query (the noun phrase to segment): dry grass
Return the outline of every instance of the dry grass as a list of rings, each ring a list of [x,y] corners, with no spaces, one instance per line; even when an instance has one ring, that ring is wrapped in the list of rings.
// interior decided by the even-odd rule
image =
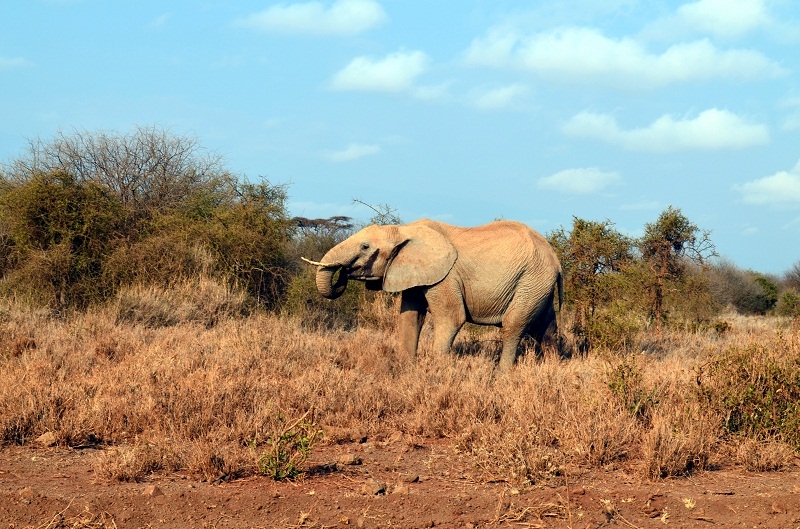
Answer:
[[[786,443],[773,441],[763,441],[745,438],[733,444],[734,454],[734,459],[737,463],[742,465],[748,470],[757,472],[782,470],[792,465],[795,461],[797,457],[797,453]]]
[[[348,431],[383,437],[398,431],[417,437],[449,437],[474,458],[476,470],[488,478],[527,483],[556,479],[575,468],[625,467],[651,478],[687,473],[722,463],[718,454],[729,454],[727,461],[760,470],[785,468],[797,453],[781,442],[751,444],[725,431],[719,410],[707,404],[708,395],[697,390],[701,367],[726,350],[760,344],[800,358],[798,330],[768,319],[734,320],[726,333],[667,334],[660,340],[641,336],[640,342],[657,351],[630,355],[600,352],[566,361],[529,354],[507,375],[496,376],[493,363],[497,349],[492,332],[465,332],[458,337],[457,354],[441,358],[429,353],[430,329],[424,331],[421,355],[413,361],[398,354],[389,302],[378,300],[376,320],[353,331],[310,330],[297,319],[260,313],[240,317],[234,295],[207,284],[205,290],[189,285],[169,299],[208,300],[216,308],[213,323],[197,315],[198,302],[177,302],[166,310],[173,319],[167,327],[145,318],[123,316],[122,302],[64,320],[5,301],[0,308],[0,443],[28,444],[47,430],[54,433],[60,445],[102,444],[106,449],[95,470],[105,479],[142,480],[148,473],[181,469],[210,479],[254,474],[272,435],[311,409],[314,423],[338,437]],[[159,293],[137,293],[141,299],[159,299]]]
[[[36,529],[116,529],[117,525],[111,516],[105,512],[97,514],[92,513],[87,508],[82,512],[74,516],[66,517],[64,513],[67,509],[54,515],[50,521],[37,527]]]

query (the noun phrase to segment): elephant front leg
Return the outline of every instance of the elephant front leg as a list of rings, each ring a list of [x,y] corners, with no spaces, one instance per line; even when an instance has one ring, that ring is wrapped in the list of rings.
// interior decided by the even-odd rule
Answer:
[[[399,330],[401,346],[405,354],[411,358],[415,358],[418,348],[418,344],[421,330],[425,320],[427,309],[427,304],[425,299],[421,292],[417,289],[411,289],[402,292],[399,320]]]

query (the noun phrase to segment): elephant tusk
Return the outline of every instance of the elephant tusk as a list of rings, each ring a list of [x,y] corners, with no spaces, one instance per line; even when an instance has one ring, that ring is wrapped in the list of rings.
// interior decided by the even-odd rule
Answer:
[[[338,265],[319,262],[307,259],[308,258],[302,257],[301,256],[301,260],[311,265],[325,268],[329,268],[338,267]]]

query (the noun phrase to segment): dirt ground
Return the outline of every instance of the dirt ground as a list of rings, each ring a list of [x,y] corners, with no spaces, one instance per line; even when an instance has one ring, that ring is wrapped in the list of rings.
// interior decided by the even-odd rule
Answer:
[[[752,473],[739,469],[724,469],[653,483],[620,471],[592,471],[568,477],[568,486],[545,485],[515,489],[511,484],[477,479],[470,459],[456,452],[450,442],[435,440],[411,445],[401,442],[332,444],[315,448],[307,477],[293,483],[277,483],[263,477],[204,483],[181,474],[157,476],[145,483],[98,482],[92,469],[99,449],[29,448],[11,447],[0,449],[0,528],[152,528],[167,527],[206,528],[342,527],[455,528],[502,527],[595,528],[609,526],[645,528],[656,527],[739,527],[800,528],[800,471],[795,467],[790,472]]]

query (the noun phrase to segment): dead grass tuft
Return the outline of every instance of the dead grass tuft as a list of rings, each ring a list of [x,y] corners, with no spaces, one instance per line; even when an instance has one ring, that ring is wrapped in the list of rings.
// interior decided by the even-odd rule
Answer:
[[[734,456],[736,463],[740,464],[748,470],[758,472],[783,470],[789,467],[797,460],[798,454],[791,446],[783,442],[777,441],[762,441],[744,438],[739,441],[738,446],[734,446]]]
[[[641,443],[642,457],[642,465],[648,478],[657,479],[675,476],[685,476],[694,472],[711,468],[715,448],[719,441],[719,420],[704,413],[697,409],[683,410],[678,407],[674,407],[654,417],[651,429],[645,433]]]
[[[130,482],[140,482],[152,473],[177,470],[183,467],[180,456],[167,449],[166,447],[148,443],[137,443],[130,445],[118,446],[105,451],[94,465],[94,472],[99,480],[114,480]]]
[[[121,323],[133,323],[153,328],[174,326],[179,323],[196,322],[210,328],[223,319],[247,315],[250,310],[245,292],[231,288],[222,282],[205,276],[186,279],[167,289],[153,284],[148,286],[136,285],[120,289],[115,302],[116,322]]]

